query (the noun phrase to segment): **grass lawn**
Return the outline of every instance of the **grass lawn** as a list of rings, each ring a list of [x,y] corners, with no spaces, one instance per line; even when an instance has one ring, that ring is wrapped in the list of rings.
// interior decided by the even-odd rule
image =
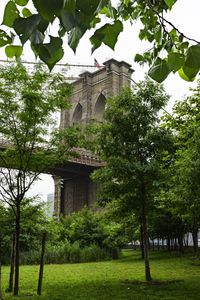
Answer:
[[[162,299],[191,300],[200,299],[200,264],[198,267],[198,261],[192,260],[192,256],[181,256],[177,253],[157,252],[151,252],[150,259],[153,279],[162,281],[169,280],[184,280],[179,282],[171,284],[155,285],[148,285],[140,283],[135,284],[135,280],[144,281],[144,266],[138,251],[128,250],[123,252],[122,258],[116,261],[112,261],[92,263],[57,265],[45,265],[43,288],[43,293],[40,297],[36,295],[38,270],[38,266],[22,266],[20,269],[20,299],[26,300],[46,299],[53,300],[74,300],[78,299],[83,300],[112,300],[135,299],[133,300],[146,299],[150,300],[157,299]],[[3,290],[7,287],[9,268],[4,266],[3,271]],[[4,294],[4,299],[19,299],[14,297],[9,294]]]

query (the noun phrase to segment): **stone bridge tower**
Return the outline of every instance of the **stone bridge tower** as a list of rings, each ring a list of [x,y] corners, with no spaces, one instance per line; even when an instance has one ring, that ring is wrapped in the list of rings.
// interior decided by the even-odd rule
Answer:
[[[82,124],[86,124],[93,120],[102,121],[107,97],[118,95],[123,87],[130,86],[132,72],[131,65],[123,61],[119,62],[113,59],[104,62],[103,67],[94,72],[89,72],[87,71],[79,75],[81,77],[73,83],[73,91],[69,101],[71,104],[71,109],[62,111],[60,119],[60,128],[64,128],[72,126],[77,123]],[[60,214],[67,215],[84,207],[85,205],[91,207],[95,203],[97,191],[97,186],[90,178],[91,172],[96,168],[101,166],[102,164],[99,159],[87,151],[81,150],[80,158],[67,163],[66,165],[56,169],[55,175],[53,176],[55,185],[54,213],[58,218]]]

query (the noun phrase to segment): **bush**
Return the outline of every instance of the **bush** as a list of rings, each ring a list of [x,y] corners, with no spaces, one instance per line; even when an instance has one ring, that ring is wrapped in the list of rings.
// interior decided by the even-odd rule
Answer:
[[[102,260],[109,259],[109,253],[105,250],[94,244],[87,247],[81,248],[78,242],[71,244],[68,242],[63,242],[56,245],[50,245],[52,244],[47,245],[45,256],[45,264],[57,264],[72,263],[87,262],[98,261]],[[31,264],[39,264],[40,260],[40,251],[30,251],[28,252],[24,252],[20,254],[20,263],[28,265]]]
[[[98,261],[111,259],[110,258],[109,252],[104,249],[102,249],[96,245],[95,244],[91,244],[91,245],[82,249],[81,254],[81,262],[85,262]]]
[[[113,258],[118,258],[119,250],[125,243],[126,239],[121,225],[111,222],[105,220],[102,213],[100,212],[95,213],[85,207],[83,210],[73,214],[70,216],[61,218],[60,222],[55,222],[54,220],[50,221],[48,227],[48,239],[46,247],[45,262],[49,264],[75,263],[82,262],[98,261]],[[40,246],[37,238],[38,247],[22,253],[21,252],[20,259],[21,264],[38,264],[40,261]]]

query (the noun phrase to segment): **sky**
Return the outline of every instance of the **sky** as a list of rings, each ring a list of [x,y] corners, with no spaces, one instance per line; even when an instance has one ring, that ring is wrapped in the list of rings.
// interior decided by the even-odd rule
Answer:
[[[150,45],[146,42],[141,42],[137,36],[139,31],[139,24],[134,24],[131,26],[128,22],[124,22],[124,30],[120,35],[114,51],[106,46],[102,46],[91,55],[91,46],[88,38],[92,35],[92,31],[86,33],[84,37],[81,41],[77,49],[76,54],[68,47],[66,39],[63,46],[64,46],[65,54],[61,62],[61,63],[78,64],[89,64],[93,65],[95,57],[100,64],[101,64],[108,59],[113,58],[117,60],[123,60],[131,64],[135,71],[132,78],[137,82],[143,79],[148,69],[147,67],[142,67],[134,62],[134,57],[136,53],[141,53],[149,49]],[[200,0],[178,0],[175,4],[171,12],[166,15],[167,19],[173,23],[178,28],[187,36],[194,39],[200,40],[200,34],[199,30],[200,26],[200,20],[199,16],[200,6]],[[189,83],[182,80],[178,74],[170,74],[164,83],[167,93],[172,96],[166,109],[170,112],[173,105],[176,100],[180,100],[185,95],[189,94],[190,87],[195,87],[195,83]],[[54,188],[53,181],[50,175],[42,175],[41,180],[35,184],[27,195],[31,196],[39,194],[43,200],[46,200],[48,193],[54,193]],[[22,60],[29,61],[35,61],[35,58],[28,45],[24,49]],[[1,0],[0,9],[0,22],[1,22],[5,4],[7,0]],[[82,71],[80,67],[68,70],[77,74]],[[0,49],[0,59],[6,59],[3,49]],[[54,33],[54,27],[51,28],[52,36]]]

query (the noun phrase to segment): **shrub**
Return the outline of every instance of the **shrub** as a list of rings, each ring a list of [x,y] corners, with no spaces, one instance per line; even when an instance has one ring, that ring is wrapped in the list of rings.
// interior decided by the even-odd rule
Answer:
[[[52,244],[47,245],[45,256],[45,264],[54,264],[75,263],[84,262],[97,261],[102,260],[109,259],[109,253],[105,249],[101,249],[98,245],[93,244],[87,247],[81,248],[78,242],[71,244],[68,242],[63,242],[56,245],[50,245]],[[20,264],[39,264],[40,260],[40,252],[32,250],[28,252],[24,252],[20,254]]]

